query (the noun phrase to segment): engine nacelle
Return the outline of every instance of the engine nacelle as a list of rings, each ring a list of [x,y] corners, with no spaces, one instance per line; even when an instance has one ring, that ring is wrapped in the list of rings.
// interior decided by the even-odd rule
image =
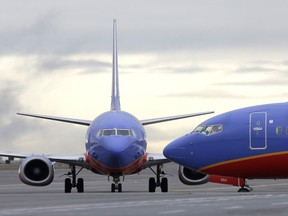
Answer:
[[[20,180],[24,183],[28,185],[35,186],[46,186],[50,184],[53,180],[54,176],[54,168],[52,162],[46,157],[42,155],[31,155],[21,161],[18,172]]]
[[[209,180],[209,175],[197,172],[183,166],[179,166],[178,171],[178,175],[180,180],[183,184],[190,185],[198,185],[207,183]]]

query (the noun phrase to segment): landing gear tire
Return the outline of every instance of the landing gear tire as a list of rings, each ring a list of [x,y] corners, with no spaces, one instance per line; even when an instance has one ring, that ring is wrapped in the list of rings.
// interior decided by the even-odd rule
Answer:
[[[156,173],[151,167],[149,167],[152,172],[156,175],[156,181],[154,177],[150,178],[149,179],[149,192],[155,192],[156,188],[156,187],[160,187],[162,192],[168,192],[168,179],[165,177],[160,176],[165,174],[162,170],[162,165],[160,164],[161,165],[157,165],[157,169]]]
[[[65,181],[65,193],[71,193],[72,186],[71,179],[70,178],[66,178]]]
[[[156,188],[156,183],[155,178],[151,178],[153,177],[149,178],[149,192],[155,192]]]
[[[64,188],[65,193],[71,193],[72,188],[77,188],[77,190],[79,193],[83,193],[84,191],[84,182],[83,178],[76,179],[77,175],[82,171],[83,167],[76,173],[76,169],[75,165],[71,165],[70,167],[71,171],[64,175],[71,176],[70,178],[66,178],[65,181],[65,190]],[[77,179],[77,184],[76,182]]]
[[[113,184],[115,183],[111,184],[111,192],[115,192],[115,184]]]
[[[161,186],[159,187],[161,187],[161,191],[164,192],[168,192],[168,179],[165,177],[163,177],[161,182]]]
[[[122,184],[120,183],[116,185],[117,184],[113,183],[111,185],[111,192],[113,192],[114,193],[117,189],[119,193],[122,192]]]
[[[246,179],[244,185],[243,184],[241,188],[239,188],[238,192],[250,192],[254,189],[248,185],[246,181]]]
[[[122,192],[122,184],[120,182],[118,185],[118,191],[119,193]]]
[[[83,193],[84,191],[84,182],[83,178],[78,178],[77,185],[77,192],[79,193]]]

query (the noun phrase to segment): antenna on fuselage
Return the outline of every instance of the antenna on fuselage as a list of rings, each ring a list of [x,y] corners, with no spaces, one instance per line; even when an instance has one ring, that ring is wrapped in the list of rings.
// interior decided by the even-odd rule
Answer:
[[[120,106],[119,86],[118,75],[118,62],[117,43],[117,24],[115,18],[113,21],[113,69],[112,88],[111,111],[116,111],[121,109]]]

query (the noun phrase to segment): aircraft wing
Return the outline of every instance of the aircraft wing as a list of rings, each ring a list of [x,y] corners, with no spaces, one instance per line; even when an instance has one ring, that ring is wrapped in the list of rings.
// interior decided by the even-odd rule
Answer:
[[[35,114],[21,113],[16,113],[19,115],[31,117],[46,119],[51,120],[64,122],[69,123],[83,125],[88,126],[90,125],[92,121],[90,120],[85,120],[70,118],[58,117],[54,116],[42,115]]]
[[[145,120],[141,120],[139,121],[143,124],[141,125],[146,125],[159,123],[169,121],[181,119],[192,117],[203,115],[214,113],[214,111],[210,111],[208,112],[202,112],[189,114],[173,116],[158,118],[151,119]]]
[[[147,158],[147,162],[144,164],[144,168],[147,168],[152,166],[159,165],[170,162],[172,162],[166,158],[163,154],[153,153],[149,153]]]
[[[14,153],[0,152],[0,156],[4,157],[8,157],[10,160],[14,160],[14,158],[24,159],[32,155],[40,155],[47,158],[51,161],[53,162],[57,162],[72,165],[74,165],[86,168],[90,168],[90,166],[85,162],[84,157],[83,155],[79,156],[58,156],[52,155],[34,154],[16,153]]]

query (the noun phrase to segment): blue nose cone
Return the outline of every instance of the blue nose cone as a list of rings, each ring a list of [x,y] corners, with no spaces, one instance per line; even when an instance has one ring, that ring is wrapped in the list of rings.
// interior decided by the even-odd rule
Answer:
[[[170,160],[181,165],[186,165],[190,155],[189,154],[189,143],[187,143],[187,137],[185,136],[175,140],[166,146],[163,151],[164,156]]]
[[[97,159],[99,162],[107,167],[116,169],[126,167],[132,163],[140,156],[136,148],[134,147],[133,142],[131,139],[124,137],[106,137],[108,138],[103,138],[97,147],[96,146],[95,152],[97,152]]]

